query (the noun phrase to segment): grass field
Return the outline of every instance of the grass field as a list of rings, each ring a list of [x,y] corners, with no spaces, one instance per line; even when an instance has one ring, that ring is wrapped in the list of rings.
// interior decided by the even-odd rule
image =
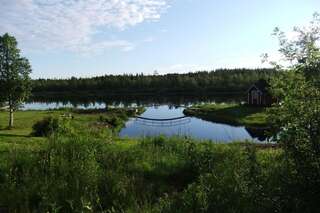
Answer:
[[[14,147],[29,148],[38,148],[46,143],[47,139],[43,137],[34,137],[31,135],[32,131],[32,126],[37,122],[49,116],[58,117],[63,117],[67,116],[72,115],[73,119],[72,120],[73,125],[79,126],[79,131],[84,128],[85,129],[91,128],[92,126],[101,127],[105,128],[105,130],[110,132],[119,130],[124,123],[127,118],[127,115],[124,115],[123,110],[116,109],[108,111],[94,110],[82,110],[60,109],[61,110],[29,111],[18,111],[14,113],[14,128],[9,130],[7,127],[8,125],[8,120],[9,116],[8,112],[2,111],[0,113],[0,150],[2,150]],[[120,117],[116,121],[115,126],[108,125],[108,123],[102,124],[101,118],[108,120],[108,118],[113,118],[116,117]],[[125,139],[118,139],[117,140],[122,141]]]
[[[107,111],[91,110],[76,111],[63,109],[52,111],[20,111],[15,113],[15,129],[6,130],[8,114],[0,111],[1,126],[0,135],[0,209],[9,212],[134,212],[152,213],[169,212],[175,213],[194,212],[282,212],[293,205],[294,199],[287,199],[288,195],[302,201],[299,185],[295,184],[295,168],[287,164],[281,148],[260,148],[254,144],[246,143],[216,144],[211,141],[201,141],[176,137],[171,138],[159,137],[135,139],[121,139],[115,134],[131,113],[122,109],[115,109]],[[49,137],[30,137],[33,124],[48,116],[63,117],[70,114],[71,118],[61,121],[69,124]],[[297,193],[288,191],[293,188],[298,189]]]
[[[253,107],[244,105],[234,104],[205,104],[203,105],[193,106],[184,110],[184,112],[186,115],[198,117],[205,120],[224,123],[238,126],[255,127],[268,127],[267,121],[266,108],[258,107]]]
[[[146,212],[197,212],[201,212],[203,208],[207,208],[205,202],[198,196],[211,196],[212,192],[230,202],[234,201],[234,197],[245,198],[252,196],[261,197],[257,194],[252,194],[251,189],[243,188],[244,184],[251,183],[252,187],[255,180],[248,169],[256,165],[261,166],[263,175],[267,180],[271,174],[277,180],[280,173],[272,174],[283,163],[279,160],[275,165],[276,160],[281,157],[281,151],[274,149],[260,150],[251,152],[244,146],[237,144],[215,144],[211,142],[202,142],[184,138],[171,138],[159,137],[136,140],[126,139],[120,139],[93,132],[84,126],[96,119],[88,115],[82,115],[77,119],[89,122],[76,132],[42,140],[38,144],[35,137],[27,141],[15,136],[18,142],[24,144],[23,149],[14,149],[15,142],[11,143],[7,150],[2,152],[0,156],[0,206],[11,212]],[[222,203],[218,208],[223,208],[229,211],[238,206],[237,202],[232,206]],[[208,186],[215,191],[203,189],[202,177],[211,182]],[[278,188],[278,182],[270,187],[267,181],[262,181],[266,190],[273,187]],[[220,201],[216,199],[210,208],[214,208]],[[249,158],[252,154],[258,156],[257,160]],[[228,190],[229,194],[224,194],[223,190]],[[72,123],[78,127],[77,120]],[[196,196],[194,201],[189,200]],[[209,208],[206,212],[212,212]],[[217,184],[213,189],[212,185]]]
[[[14,147],[19,149],[19,147],[24,149],[31,148],[38,148],[43,145],[46,139],[41,137],[34,137],[30,136],[32,129],[33,124],[47,116],[57,116],[62,112],[48,111],[19,111],[14,114],[14,128],[10,130],[7,128],[8,124],[8,120],[9,116],[7,112],[2,111],[0,114],[0,150],[6,150]]]

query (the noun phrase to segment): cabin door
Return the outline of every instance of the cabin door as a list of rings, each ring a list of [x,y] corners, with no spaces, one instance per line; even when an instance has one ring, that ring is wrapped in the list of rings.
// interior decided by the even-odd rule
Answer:
[[[252,104],[254,105],[258,105],[259,103],[259,92],[255,90],[254,89],[251,93],[252,97]]]

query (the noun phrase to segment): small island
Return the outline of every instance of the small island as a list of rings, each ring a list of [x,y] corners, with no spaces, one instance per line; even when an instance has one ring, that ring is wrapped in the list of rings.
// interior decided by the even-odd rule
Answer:
[[[254,128],[268,128],[266,109],[265,107],[256,107],[247,105],[235,104],[230,104],[222,103],[220,104],[206,104],[193,106],[185,109],[184,112],[185,115],[192,116],[200,118],[204,120],[223,123],[230,124],[236,126],[244,126]]]

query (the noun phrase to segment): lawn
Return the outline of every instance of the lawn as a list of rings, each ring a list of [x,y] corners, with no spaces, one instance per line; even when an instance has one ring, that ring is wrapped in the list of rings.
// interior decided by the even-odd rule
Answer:
[[[46,143],[46,138],[42,137],[34,137],[31,135],[32,131],[32,127],[36,122],[41,120],[46,117],[50,116],[57,117],[62,117],[72,115],[73,119],[73,124],[78,127],[78,131],[82,131],[82,127],[87,129],[93,126],[98,127],[102,127],[108,129],[112,132],[118,131],[131,114],[131,112],[125,110],[117,109],[112,109],[108,111],[100,110],[81,110],[63,109],[58,110],[30,111],[18,111],[14,113],[14,128],[9,130],[8,128],[8,120],[9,116],[8,112],[2,111],[0,113],[0,150],[6,150],[13,147],[28,148],[39,148]],[[125,139],[116,139],[121,142]],[[143,109],[139,109],[139,113],[143,111]],[[105,122],[116,122],[111,124]],[[113,120],[117,117],[116,121]],[[104,119],[103,121],[100,119]]]
[[[245,105],[233,104],[205,104],[203,105],[199,105],[193,106],[184,110],[184,112],[186,115],[198,117],[205,120],[229,124],[237,126],[256,127],[268,127],[267,121],[266,108],[260,107],[254,107]]]
[[[9,115],[7,112],[2,111],[0,114],[0,150],[6,150],[13,147],[26,149],[27,148],[34,148],[39,147],[44,144],[46,138],[38,137],[34,137],[30,136],[32,129],[33,124],[47,116],[53,115],[58,115],[62,112],[52,111],[18,111],[14,113],[14,128],[10,130],[7,128]]]

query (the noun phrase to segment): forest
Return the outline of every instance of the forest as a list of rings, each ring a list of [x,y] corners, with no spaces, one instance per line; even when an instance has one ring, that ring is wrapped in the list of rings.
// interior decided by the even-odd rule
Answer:
[[[177,94],[192,94],[205,93],[209,94],[222,93],[237,93],[246,91],[251,84],[260,79],[268,79],[277,72],[273,69],[219,69],[211,71],[201,71],[193,73],[179,74],[153,75],[136,74],[136,75],[129,74],[119,75],[107,75],[99,77],[85,78],[79,78],[73,77],[69,79],[39,79],[33,81],[33,94],[54,93],[64,93],[64,95],[69,92],[87,92],[115,94],[127,93],[136,94],[145,94],[149,93],[162,94],[172,93]]]

